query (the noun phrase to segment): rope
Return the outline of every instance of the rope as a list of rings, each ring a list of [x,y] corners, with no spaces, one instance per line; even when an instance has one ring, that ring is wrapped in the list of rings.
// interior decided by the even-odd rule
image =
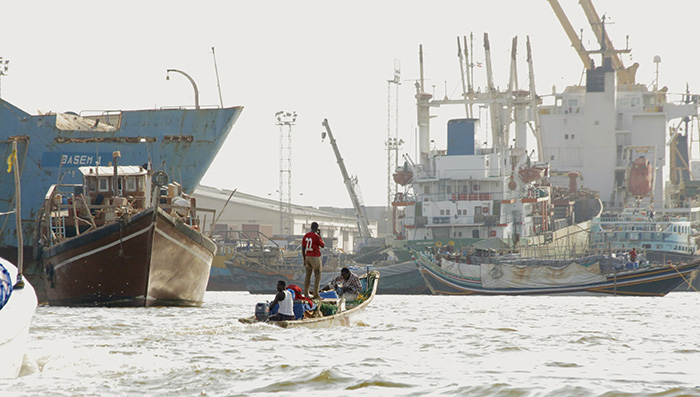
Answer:
[[[671,265],[674,269],[688,285],[691,288],[697,292],[699,291],[693,286],[691,282],[686,279],[680,272],[677,268],[676,266]]]

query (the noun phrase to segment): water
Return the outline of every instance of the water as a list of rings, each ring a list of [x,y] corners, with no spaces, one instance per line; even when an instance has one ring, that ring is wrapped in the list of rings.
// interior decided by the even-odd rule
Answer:
[[[317,330],[285,329],[262,324],[242,325],[236,319],[253,313],[255,303],[273,297],[234,292],[208,292],[202,308],[77,308],[39,307],[32,324],[28,359],[21,378],[0,381],[0,396],[191,396],[280,395],[329,396],[382,395],[410,396],[427,395],[513,396],[675,396],[700,395],[700,340],[697,329],[700,293],[673,293],[663,298],[627,297],[505,297],[377,296],[363,316],[360,326]]]

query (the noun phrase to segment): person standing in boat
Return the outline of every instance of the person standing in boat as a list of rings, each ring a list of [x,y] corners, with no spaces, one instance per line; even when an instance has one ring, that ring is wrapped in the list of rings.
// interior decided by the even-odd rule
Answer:
[[[630,261],[632,262],[635,262],[637,257],[637,253],[635,248],[631,248],[633,249],[629,252]]]
[[[312,272],[314,276],[314,281],[313,298],[319,298],[319,290],[321,275],[321,269],[322,265],[320,249],[325,246],[320,234],[319,226],[317,222],[312,222],[311,227],[311,231],[304,235],[302,242],[302,253],[304,260],[304,265],[306,272],[304,288],[304,295],[311,297],[309,290]]]
[[[286,289],[286,285],[285,281],[281,280],[277,282],[277,293],[272,303],[270,303],[269,310],[272,311],[276,305],[280,305],[276,313],[269,317],[269,321],[274,321],[295,320],[293,309],[293,299],[292,292]]]

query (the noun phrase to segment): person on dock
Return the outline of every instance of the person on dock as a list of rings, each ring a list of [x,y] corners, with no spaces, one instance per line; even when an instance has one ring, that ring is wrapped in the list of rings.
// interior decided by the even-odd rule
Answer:
[[[292,292],[286,289],[286,285],[285,281],[281,280],[277,282],[277,293],[272,303],[270,303],[269,310],[272,311],[276,305],[280,305],[276,313],[269,317],[269,321],[273,321],[294,320],[295,318],[293,310],[293,299]]]
[[[318,299],[319,297],[319,290],[321,275],[321,269],[322,265],[320,249],[325,246],[323,241],[320,235],[321,233],[317,222],[312,222],[311,227],[311,231],[304,235],[302,242],[302,253],[304,261],[304,265],[306,272],[304,288],[304,294],[309,297],[312,297],[309,293],[310,282],[312,273],[314,274],[314,282],[313,297]]]
[[[345,266],[341,271],[340,275],[332,280],[330,283],[323,287],[323,291],[335,290],[339,297],[343,298],[349,302],[357,299],[362,290],[362,285],[358,276],[350,272],[351,271]]]

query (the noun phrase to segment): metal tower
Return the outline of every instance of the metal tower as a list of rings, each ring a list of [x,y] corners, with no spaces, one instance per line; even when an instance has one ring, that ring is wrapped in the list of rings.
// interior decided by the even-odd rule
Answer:
[[[276,120],[280,130],[280,151],[279,160],[280,158],[279,191],[280,235],[290,235],[294,233],[292,221],[291,208],[291,169],[292,139],[291,137],[292,127],[295,123],[297,116],[296,111],[290,112],[279,111],[275,114]]]

